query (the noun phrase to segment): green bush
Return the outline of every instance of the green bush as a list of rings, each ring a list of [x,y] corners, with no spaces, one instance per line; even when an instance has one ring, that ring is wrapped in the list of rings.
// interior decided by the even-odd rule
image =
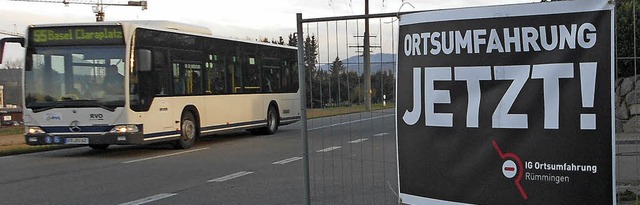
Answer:
[[[618,201],[625,202],[631,202],[635,201],[634,205],[640,205],[640,200],[638,200],[640,196],[629,190],[624,191],[626,192],[618,193]]]

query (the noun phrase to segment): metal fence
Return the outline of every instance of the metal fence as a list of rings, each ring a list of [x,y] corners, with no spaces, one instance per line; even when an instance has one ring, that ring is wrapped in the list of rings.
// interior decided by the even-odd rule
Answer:
[[[305,52],[299,58],[304,59],[304,71],[306,94],[306,107],[312,109],[322,108],[326,110],[343,108],[357,113],[342,116],[312,119],[308,120],[303,116],[305,147],[308,158],[308,201],[314,204],[398,204],[398,186],[395,137],[395,116],[392,107],[376,111],[358,111],[365,99],[363,63],[364,16],[351,16],[305,19],[299,13],[298,24],[301,43],[298,48],[304,48]],[[615,103],[616,159],[615,170],[617,190],[617,201],[621,204],[638,204],[640,189],[640,76],[637,68],[638,60],[637,54],[640,29],[636,28],[638,1],[617,2],[616,15],[616,62]],[[374,104],[394,105],[388,103],[395,101],[395,57],[397,49],[398,13],[370,15],[371,65],[371,99]]]
[[[639,204],[638,194],[640,194],[640,78],[637,66],[639,60],[637,56],[638,50],[637,44],[640,31],[637,27],[637,21],[639,17],[636,11],[640,5],[637,0],[632,1],[618,1],[616,7],[616,29],[615,33],[616,39],[616,55],[615,110],[616,124],[615,128],[616,134],[616,172],[617,198],[619,203]]]
[[[364,16],[354,16],[314,19],[299,19],[299,33],[303,33],[299,47],[305,50],[304,55],[299,57],[305,59],[306,104],[308,108],[321,108],[326,112],[333,110],[347,110],[355,113],[353,114],[306,120],[308,144],[304,147],[308,150],[309,203],[318,204],[398,204],[397,187],[397,170],[395,150],[395,120],[392,107],[395,94],[395,63],[397,23],[396,14],[383,14],[369,17],[370,34],[371,101],[380,110],[359,112],[366,104],[365,72],[364,39],[365,23]]]

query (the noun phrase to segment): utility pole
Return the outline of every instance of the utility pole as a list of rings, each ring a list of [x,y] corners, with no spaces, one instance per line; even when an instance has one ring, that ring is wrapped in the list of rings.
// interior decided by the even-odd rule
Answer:
[[[369,20],[369,0],[365,0],[365,19],[364,44],[363,58],[364,62],[364,76],[365,106],[365,111],[372,111],[371,104],[371,77],[370,79],[371,73],[370,47]]]

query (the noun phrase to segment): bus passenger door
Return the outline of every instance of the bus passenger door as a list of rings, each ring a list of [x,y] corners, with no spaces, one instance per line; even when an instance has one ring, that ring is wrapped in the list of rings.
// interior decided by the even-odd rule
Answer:
[[[173,130],[173,120],[171,120],[171,105],[169,100],[170,96],[169,85],[167,82],[169,78],[161,75],[155,75],[159,72],[150,72],[148,73],[141,73],[138,80],[140,81],[139,86],[142,89],[139,89],[138,93],[132,93],[132,98],[136,97],[140,100],[132,100],[134,111],[142,112],[146,113],[144,121],[145,124],[149,124],[152,126],[145,126],[145,133],[153,133]]]
[[[159,124],[162,128],[165,131],[174,129],[173,124],[174,126],[174,122],[171,120],[171,106],[167,99],[168,98],[156,98],[158,105],[159,109],[157,113],[157,119]]]
[[[164,132],[174,130],[173,125],[175,120],[171,120],[171,105],[169,99],[172,95],[171,70],[166,62],[166,53],[162,50],[155,50],[151,51],[146,49],[139,49],[136,54],[136,65],[134,68],[134,75],[130,80],[130,86],[132,102],[132,108],[138,112],[146,112],[144,123],[151,125],[145,127],[145,133],[153,133]]]

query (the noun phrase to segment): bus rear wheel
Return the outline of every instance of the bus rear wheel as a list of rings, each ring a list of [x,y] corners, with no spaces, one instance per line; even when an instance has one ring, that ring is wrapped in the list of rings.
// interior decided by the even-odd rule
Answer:
[[[271,106],[269,109],[267,116],[267,126],[268,127],[264,128],[264,134],[270,135],[275,133],[278,129],[279,123],[279,116],[278,112],[275,108]]]
[[[182,116],[180,130],[181,136],[180,134],[180,139],[176,140],[173,145],[174,145],[174,148],[179,149],[186,149],[192,147],[195,143],[195,141],[197,137],[197,125],[195,121],[195,119],[192,113],[190,112],[185,112]]]
[[[270,106],[267,113],[267,126],[262,128],[258,128],[253,130],[250,130],[252,134],[271,135],[275,133],[278,129],[279,123],[279,114],[277,110],[274,106]]]

